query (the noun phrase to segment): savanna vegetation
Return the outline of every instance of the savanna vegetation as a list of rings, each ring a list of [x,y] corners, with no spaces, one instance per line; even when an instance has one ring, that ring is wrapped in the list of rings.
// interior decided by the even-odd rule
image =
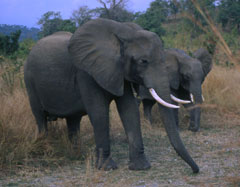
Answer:
[[[98,0],[102,6],[95,9],[90,9],[85,6],[73,11],[72,17],[66,20],[62,19],[60,12],[47,12],[39,19],[40,31],[37,38],[40,38],[61,30],[73,32],[80,26],[88,21],[97,17],[112,19],[119,21],[132,21],[137,23],[145,29],[155,32],[160,36],[164,43],[165,48],[173,47],[185,50],[189,54],[201,47],[207,48],[213,55],[213,68],[207,77],[203,85],[204,100],[200,132],[195,133],[187,131],[189,117],[184,109],[180,109],[180,134],[189,151],[200,167],[200,173],[194,176],[191,171],[177,155],[170,145],[156,107],[153,112],[154,122],[153,126],[143,119],[142,108],[140,107],[143,136],[146,152],[152,165],[151,169],[147,171],[128,171],[127,166],[128,150],[126,137],[113,102],[110,113],[111,135],[113,155],[119,166],[118,170],[105,172],[94,170],[94,142],[92,128],[87,116],[82,119],[80,137],[77,145],[72,146],[67,137],[67,128],[64,120],[60,119],[49,124],[49,132],[47,137],[38,137],[35,121],[31,111],[23,80],[23,64],[35,41],[31,39],[19,40],[21,31],[13,31],[10,35],[0,34],[0,186],[48,186],[52,185],[63,186],[193,186],[240,186],[240,180],[240,101],[240,14],[240,2],[236,0],[175,0],[171,1],[161,0],[155,0],[145,12],[134,13],[127,8],[128,1],[121,0],[117,1],[113,0],[109,1]]]

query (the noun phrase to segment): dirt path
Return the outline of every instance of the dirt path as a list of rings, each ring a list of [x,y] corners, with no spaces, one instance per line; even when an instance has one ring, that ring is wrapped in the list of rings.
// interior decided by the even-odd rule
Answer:
[[[221,115],[217,114],[213,111],[204,111],[202,117],[202,127],[199,133],[195,133],[189,132],[185,124],[186,117],[182,118],[181,130],[180,134],[187,148],[194,159],[198,163],[200,170],[199,174],[194,175],[188,165],[181,160],[170,145],[164,129],[158,121],[151,127],[147,122],[143,122],[143,134],[146,153],[151,163],[152,167],[149,171],[132,171],[128,170],[128,145],[122,127],[113,127],[112,134],[112,145],[113,151],[112,156],[118,164],[119,168],[118,170],[106,172],[104,171],[96,171],[93,166],[92,153],[83,161],[73,162],[67,165],[55,167],[24,167],[13,174],[5,176],[1,175],[0,182],[0,186],[100,186],[126,186],[141,187],[148,186],[152,187],[165,186],[240,186],[240,117],[233,115]]]

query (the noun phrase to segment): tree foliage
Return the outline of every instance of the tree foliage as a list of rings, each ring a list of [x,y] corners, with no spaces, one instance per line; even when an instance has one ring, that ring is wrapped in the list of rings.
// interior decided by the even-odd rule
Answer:
[[[137,14],[136,23],[137,23],[143,27],[144,29],[157,33],[159,36],[164,35],[165,32],[161,24],[165,22],[167,17],[169,14],[169,2],[165,0],[154,0],[150,5],[150,6],[145,13],[139,13]]]
[[[78,27],[82,25],[93,18],[94,14],[94,11],[88,8],[88,6],[82,6],[80,7],[76,10],[74,10],[70,19],[74,22],[75,22]]]
[[[61,16],[60,12],[56,12],[50,11],[42,15],[43,16],[39,19],[38,24],[39,25],[41,26],[41,30],[39,33],[39,37],[41,38],[52,34],[55,32],[60,31],[64,31],[73,32],[76,30],[76,26],[74,22],[68,19],[67,20],[63,20]]]
[[[227,29],[228,28],[230,30],[234,28],[235,27],[237,28],[239,35],[240,33],[240,0],[222,0],[221,2],[220,0],[219,8],[218,21],[222,24],[223,28]]]
[[[9,55],[14,53],[14,52],[18,50],[19,46],[19,38],[21,34],[21,30],[17,30],[16,32],[13,32],[9,35],[2,35],[1,33],[0,38],[0,53],[5,55]]]
[[[30,38],[34,40],[37,40],[38,39],[38,35],[37,35],[39,31],[39,29],[37,28],[29,28],[25,26],[19,25],[14,25],[0,24],[0,33],[4,35],[11,35],[9,34],[18,31],[16,30],[21,30],[21,34],[19,40],[20,41],[21,41],[28,38],[28,39]]]
[[[123,22],[129,22],[134,20],[134,13],[129,11],[126,9],[126,5],[128,2],[128,0],[98,0],[99,3],[102,4],[103,7],[99,7],[93,10],[96,14],[98,17],[103,18],[111,19],[116,21]]]

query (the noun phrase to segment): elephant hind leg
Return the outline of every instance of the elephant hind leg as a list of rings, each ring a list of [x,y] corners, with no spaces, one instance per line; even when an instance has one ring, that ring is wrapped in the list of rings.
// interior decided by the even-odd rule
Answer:
[[[68,136],[70,141],[73,142],[78,139],[76,138],[79,136],[77,136],[80,130],[80,123],[82,116],[75,116],[73,117],[68,117],[66,118],[68,130]]]
[[[29,98],[30,105],[38,127],[38,133],[43,135],[47,135],[48,130],[47,125],[47,114],[44,110],[42,106],[41,102],[36,91],[34,83],[31,81],[29,81],[33,78],[27,74],[25,74],[24,78],[28,94]]]
[[[38,97],[36,97],[32,95],[29,94],[29,98],[32,111],[37,123],[38,129],[39,136],[40,135],[46,135],[48,131],[47,124],[47,115],[43,109],[42,108],[39,100]]]

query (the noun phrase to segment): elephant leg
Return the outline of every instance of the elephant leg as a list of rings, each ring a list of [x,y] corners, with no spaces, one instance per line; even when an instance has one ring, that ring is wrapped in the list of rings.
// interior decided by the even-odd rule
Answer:
[[[66,118],[68,130],[68,134],[69,140],[73,143],[75,143],[76,142],[78,137],[77,136],[80,130],[80,125],[81,117],[83,116],[75,116],[73,117],[68,117]]]
[[[113,169],[117,169],[116,163],[112,160],[110,152],[110,146],[109,123],[109,106],[111,99],[110,94],[104,90],[85,72],[78,73],[78,80],[80,89],[80,93],[82,98],[83,103],[90,120],[93,127],[96,146],[96,164],[95,166],[99,169],[109,170]]]
[[[142,102],[143,103],[144,115],[145,119],[147,119],[150,123],[151,124],[153,123],[152,118],[151,111],[153,106],[156,102],[153,100],[147,99],[143,99]]]
[[[116,163],[112,160],[110,152],[110,147],[109,126],[109,105],[105,103],[101,103],[104,105],[91,105],[93,106],[88,109],[92,112],[88,113],[89,117],[94,129],[94,134],[96,146],[96,167],[99,169],[109,170],[113,169],[117,169],[117,167]],[[104,98],[98,98],[101,100],[99,101],[104,101]]]
[[[38,129],[39,135],[44,135],[45,137],[48,133],[47,122],[47,117],[45,113],[46,112],[44,112],[39,109],[32,109],[34,115],[38,126]]]
[[[143,170],[148,169],[151,167],[144,153],[144,149],[141,132],[140,123],[140,116],[138,106],[135,98],[134,97],[129,83],[125,82],[124,91],[124,95],[115,99],[118,111],[121,119],[128,139],[129,145],[129,152],[130,160],[129,169],[134,170]]]
[[[28,93],[29,97],[30,104],[34,117],[35,117],[38,128],[38,133],[41,135],[47,135],[48,130],[47,125],[47,115],[44,111],[41,106],[41,104],[36,94],[33,93],[35,92],[30,92],[32,93]]]

